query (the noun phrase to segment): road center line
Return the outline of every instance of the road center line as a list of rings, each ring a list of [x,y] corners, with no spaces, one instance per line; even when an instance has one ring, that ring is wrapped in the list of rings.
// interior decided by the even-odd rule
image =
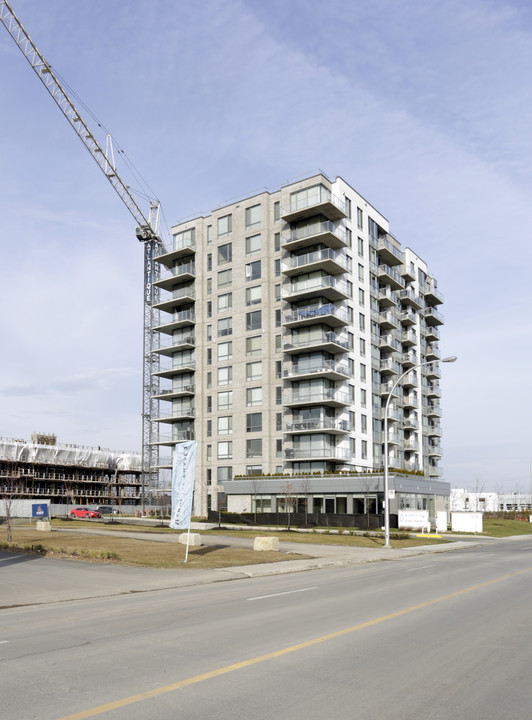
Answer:
[[[0,644],[6,644],[10,642],[7,640],[0,640]]]
[[[423,566],[422,566],[414,568],[408,569],[407,572],[412,572],[424,569],[430,568],[433,566],[427,565]]]
[[[532,571],[532,567],[509,574],[415,605],[378,618],[291,646],[260,656],[226,666],[167,685],[159,687],[70,715],[58,719],[60,720],[83,720],[115,710],[139,702],[165,694],[211,679],[292,653],[332,640],[381,623],[386,622],[472,592],[522,575]]]
[[[252,597],[246,599],[249,601],[264,599],[285,595],[292,594],[309,591],[310,590],[317,589],[318,586],[314,586],[312,587],[299,589],[295,590],[276,593],[267,595]]]

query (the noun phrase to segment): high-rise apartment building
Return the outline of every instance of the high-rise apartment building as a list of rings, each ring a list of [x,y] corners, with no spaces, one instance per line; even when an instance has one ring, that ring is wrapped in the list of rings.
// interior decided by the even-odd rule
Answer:
[[[437,307],[443,300],[423,260],[389,233],[388,221],[340,177],[333,181],[321,173],[270,192],[266,191],[173,227],[173,249],[157,257],[162,269],[158,304],[161,368],[159,443],[161,450],[160,467],[170,467],[172,448],[180,440],[195,439],[198,443],[195,513],[217,508],[219,495],[235,477],[339,475],[340,471],[358,472],[382,468],[384,445],[383,409],[396,379],[406,370],[431,359],[435,363],[413,370],[395,390],[390,403],[388,441],[390,468],[418,473],[434,483],[440,475],[439,328],[443,321]]]

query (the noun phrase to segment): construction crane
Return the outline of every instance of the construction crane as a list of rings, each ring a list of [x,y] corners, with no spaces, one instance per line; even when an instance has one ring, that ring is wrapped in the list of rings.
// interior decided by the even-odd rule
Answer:
[[[158,433],[155,419],[158,415],[159,377],[155,374],[159,367],[159,357],[156,352],[158,335],[154,330],[160,313],[154,308],[159,298],[159,289],[155,283],[159,277],[159,265],[153,259],[165,249],[159,233],[160,203],[156,200],[151,201],[148,216],[141,210],[129,188],[117,172],[111,135],[107,134],[105,151],[68,95],[54,70],[41,54],[20,22],[7,1],[0,0],[0,20],[81,141],[98,165],[137,223],[136,236],[144,245],[144,288],[143,367],[142,436],[142,503],[144,508],[146,491],[153,492],[158,490]]]

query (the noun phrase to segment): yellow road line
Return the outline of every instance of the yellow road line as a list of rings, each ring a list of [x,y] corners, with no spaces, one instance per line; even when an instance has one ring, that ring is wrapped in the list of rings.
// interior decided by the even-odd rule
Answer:
[[[515,577],[530,572],[532,568],[523,570],[488,581],[418,604],[342,630],[319,637],[263,655],[226,666],[164,686],[143,692],[61,718],[58,720],[83,720],[148,699],[152,698],[260,663],[308,648],[340,637],[414,612],[437,604],[442,602]]]

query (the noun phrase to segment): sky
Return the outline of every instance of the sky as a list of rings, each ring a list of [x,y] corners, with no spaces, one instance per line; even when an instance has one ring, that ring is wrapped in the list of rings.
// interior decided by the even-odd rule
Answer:
[[[92,0],[88,2],[11,0],[11,5],[42,54],[120,144],[162,204],[166,226],[230,202],[320,170],[345,179],[390,221],[390,231],[425,260],[444,297],[441,355],[458,355],[457,363],[442,365],[444,477],[453,487],[530,493],[532,478],[530,359],[532,355],[531,271],[532,185],[532,6],[523,0],[351,0],[172,0]],[[0,436],[29,439],[33,431],[55,433],[60,442],[140,451],[142,390],[142,247],[135,237],[135,222],[73,132],[4,28],[0,26],[0,170],[1,253],[0,310]],[[148,211],[148,201],[139,195],[139,203]]]

